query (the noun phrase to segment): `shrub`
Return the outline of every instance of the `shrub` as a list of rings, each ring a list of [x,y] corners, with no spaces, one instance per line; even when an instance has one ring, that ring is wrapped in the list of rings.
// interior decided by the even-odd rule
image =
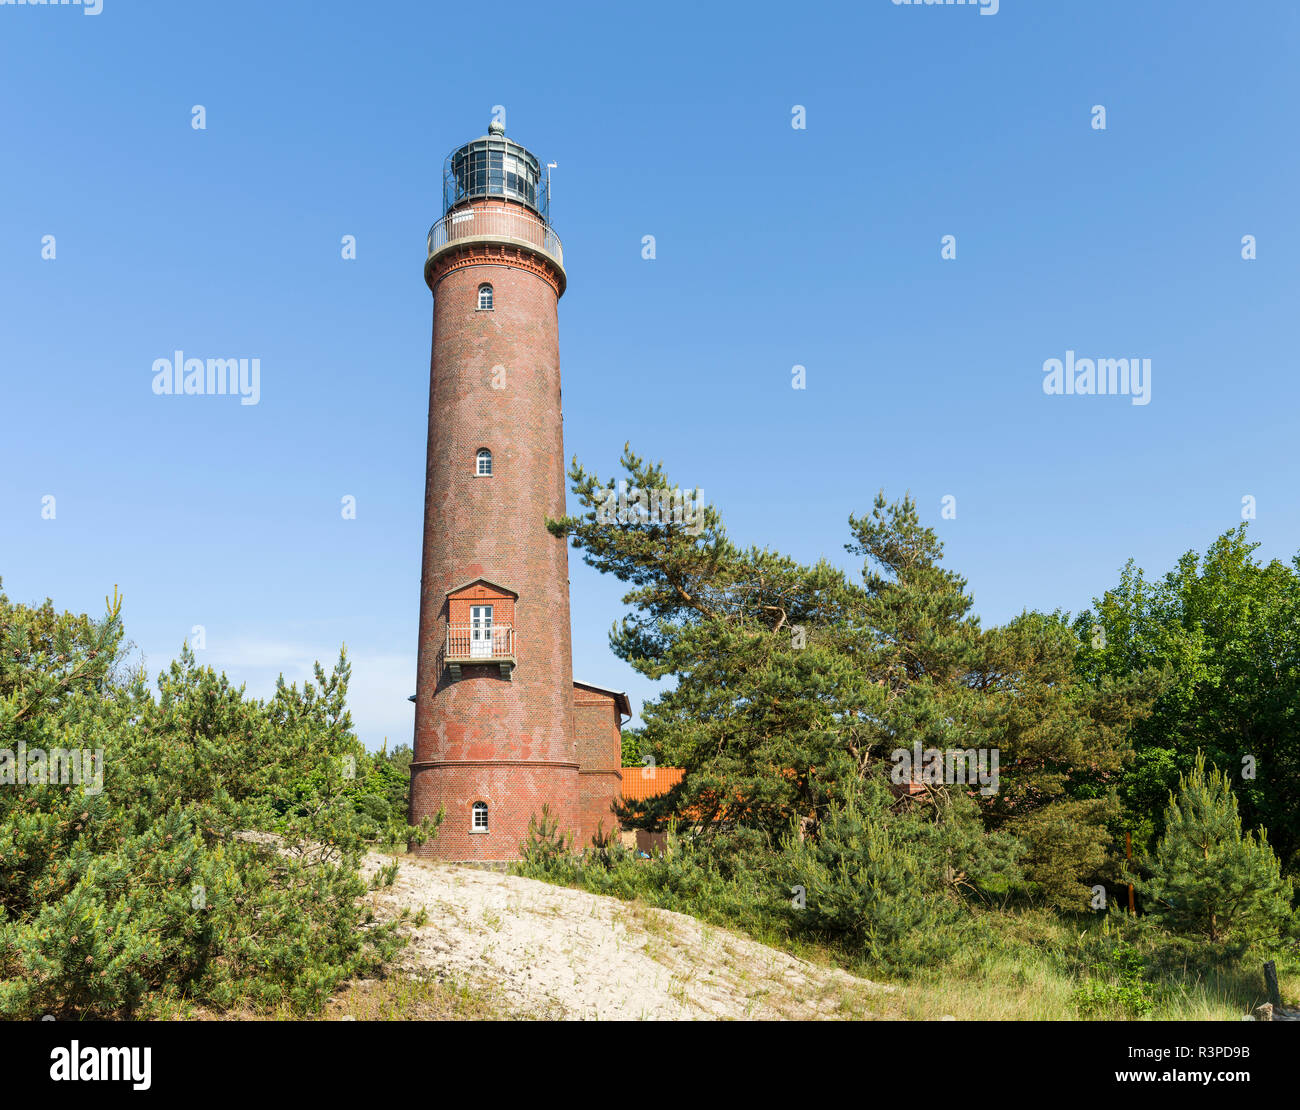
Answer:
[[[1151,1012],[1155,1004],[1148,984],[1144,978],[1144,963],[1138,951],[1121,940],[1104,955],[1091,963],[1088,975],[1075,988],[1072,1001],[1082,1018],[1108,1017],[1141,1018]]]
[[[962,929],[970,922],[961,902],[943,883],[933,858],[924,858],[934,848],[909,844],[910,829],[861,797],[851,796],[829,807],[813,835],[800,840],[793,831],[781,856],[780,869],[793,895],[787,911],[793,931],[846,949],[873,965],[901,974],[948,958],[963,940]]]
[[[101,751],[102,787],[18,775],[0,759],[0,872],[0,1016],[16,1018],[53,1014],[111,1016],[153,1011],[168,996],[219,1006],[288,1007],[300,1012],[317,1010],[338,982],[392,953],[397,942],[392,925],[363,927],[358,863],[368,840],[396,830],[391,809],[373,804],[378,790],[365,752],[353,734],[345,703],[349,668],[346,659],[301,688],[280,683],[269,701],[252,700],[185,651],[159,678],[156,698],[140,673],[121,674],[120,600],[112,601],[103,621],[11,604],[0,592],[0,749],[29,754],[56,748]]]

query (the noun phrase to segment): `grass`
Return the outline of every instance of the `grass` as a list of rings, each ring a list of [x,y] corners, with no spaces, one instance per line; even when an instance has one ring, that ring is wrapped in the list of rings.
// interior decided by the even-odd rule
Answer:
[[[1168,937],[1152,931],[1135,931],[1122,922],[1110,929],[1097,920],[1081,928],[1042,911],[993,914],[994,943],[969,953],[949,966],[927,970],[900,984],[898,993],[886,1003],[894,1017],[931,1020],[948,1015],[960,1020],[1079,1020],[1238,1021],[1266,999],[1260,957],[1214,962],[1184,943],[1184,959],[1170,959],[1181,948]],[[1088,956],[1106,936],[1122,936],[1132,934],[1120,947],[1121,958],[1126,951],[1133,970]],[[1283,996],[1294,1000],[1300,992],[1300,962],[1293,957],[1278,970]],[[1088,1007],[1089,994],[1101,1003]]]
[[[454,979],[442,980],[395,975],[387,978],[354,980],[341,985],[327,1003],[323,1012],[305,1020],[335,1021],[342,1020],[377,1021],[450,1020],[467,1021],[530,1020],[556,1020],[564,1015],[556,1008],[522,1010],[490,984]],[[218,1020],[257,1021],[304,1020],[286,1007],[263,1011],[242,1007],[220,1012],[174,1000],[161,1008],[158,1017],[163,1020]]]
[[[686,913],[711,926],[727,928],[813,964],[840,968],[852,975],[894,985],[896,991],[867,994],[846,985],[839,996],[816,999],[817,1012],[931,1021],[946,1016],[959,1020],[1155,1020],[1238,1021],[1266,999],[1262,973],[1263,956],[1252,953],[1234,961],[1200,943],[1162,933],[1144,918],[1134,922],[1121,915],[1058,915],[1043,909],[975,910],[969,937],[944,965],[913,970],[907,977],[891,976],[844,949],[791,935],[774,917],[721,882],[680,898],[671,885],[655,881],[647,869],[664,864],[641,864],[642,871],[625,872],[638,881],[613,884],[600,871],[592,871],[593,885],[581,869],[568,869],[555,876],[532,874],[534,878],[627,899],[628,917],[653,939],[646,950],[658,957],[664,933],[650,907]],[[1294,1007],[1300,997],[1300,951],[1293,944],[1286,957],[1277,960],[1283,1000]]]
[[[552,1020],[560,1015],[545,1010],[521,1011],[491,986],[467,981],[394,978],[347,984],[327,1007],[323,1020],[354,1019],[360,1021],[455,1020]]]

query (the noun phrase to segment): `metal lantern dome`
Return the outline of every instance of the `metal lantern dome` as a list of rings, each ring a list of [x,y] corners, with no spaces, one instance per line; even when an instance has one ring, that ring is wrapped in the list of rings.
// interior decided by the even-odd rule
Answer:
[[[488,133],[457,148],[445,158],[443,174],[443,215],[462,203],[477,198],[499,197],[526,205],[549,223],[549,180],[543,180],[541,163],[529,150],[505,137],[503,124],[493,120]]]

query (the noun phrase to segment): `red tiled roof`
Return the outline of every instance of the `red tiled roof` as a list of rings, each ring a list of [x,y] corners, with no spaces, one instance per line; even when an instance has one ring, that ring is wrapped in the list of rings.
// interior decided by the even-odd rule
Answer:
[[[622,794],[625,801],[636,801],[664,794],[684,778],[684,769],[673,767],[625,767],[623,771]]]

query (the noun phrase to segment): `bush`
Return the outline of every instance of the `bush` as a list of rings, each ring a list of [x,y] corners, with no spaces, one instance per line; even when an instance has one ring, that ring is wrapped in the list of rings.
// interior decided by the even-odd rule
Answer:
[[[156,698],[140,674],[120,674],[120,601],[112,602],[103,621],[11,604],[0,592],[0,748],[29,755],[57,748],[100,751],[101,784],[46,780],[30,768],[20,782],[15,760],[0,760],[0,874],[0,1016],[121,1016],[154,1012],[165,999],[179,997],[220,1007],[286,1005],[299,1012],[316,1011],[339,981],[391,954],[397,942],[392,926],[363,925],[358,861],[369,839],[398,832],[390,807],[376,804],[382,786],[355,735],[345,705],[349,667],[343,655],[328,677],[318,665],[315,683],[278,687],[270,701],[251,700],[210,669],[199,667],[188,648],[160,679]]]
[[[1116,1017],[1133,1019],[1143,1017],[1151,1012],[1155,1004],[1148,984],[1144,978],[1144,962],[1138,951],[1121,940],[1089,965],[1090,972],[1074,990],[1073,1001],[1081,1018]]]
[[[525,858],[513,867],[514,873],[625,900],[640,900],[657,907],[685,913],[711,923],[743,930],[764,939],[782,939],[789,933],[782,912],[782,889],[773,875],[755,866],[755,858],[747,850],[747,836],[732,837],[724,833],[704,843],[669,832],[667,855],[643,860],[612,836],[580,853],[560,849],[557,834],[544,835],[550,825],[544,813],[542,822],[530,822],[530,839],[523,846]]]
[[[787,912],[793,931],[846,949],[873,966],[903,974],[949,958],[967,937],[962,934],[972,923],[960,900],[942,879],[947,870],[932,845],[912,843],[919,830],[862,797],[852,796],[832,805],[818,824],[815,835],[799,840],[793,831],[781,856],[781,871],[793,894]]]

